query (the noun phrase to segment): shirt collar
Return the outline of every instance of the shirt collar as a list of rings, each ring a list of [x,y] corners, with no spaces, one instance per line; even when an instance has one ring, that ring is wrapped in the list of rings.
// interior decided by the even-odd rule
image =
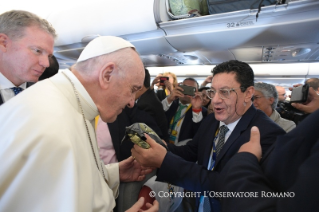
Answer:
[[[0,72],[0,90],[9,89],[13,88],[11,87],[17,87],[9,80]],[[26,84],[28,83],[24,82],[26,83],[23,83],[19,86],[17,86],[23,89],[26,89]]]
[[[218,127],[224,126],[222,125],[226,125],[229,130],[227,133],[227,134],[232,132],[236,126],[239,121],[240,121],[241,117],[240,118],[232,123],[231,123],[227,125],[223,122],[220,121],[220,126]]]
[[[74,84],[75,87],[78,92],[81,104],[83,108],[83,110],[85,117],[89,120],[94,120],[94,119],[99,113],[97,108],[94,102],[85,88],[78,79],[70,70],[69,71],[68,69],[60,71],[66,74]]]

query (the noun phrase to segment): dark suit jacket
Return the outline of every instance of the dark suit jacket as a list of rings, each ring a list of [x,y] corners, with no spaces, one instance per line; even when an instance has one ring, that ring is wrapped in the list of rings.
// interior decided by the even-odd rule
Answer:
[[[160,101],[164,100],[166,97],[166,95],[165,90],[161,89],[162,90],[157,90],[156,95]]]
[[[188,142],[187,145],[179,147],[173,145],[169,145],[170,152],[167,153],[157,175],[157,180],[162,181],[167,181],[171,183],[185,188],[191,191],[199,192],[216,191],[220,190],[219,186],[219,173],[230,159],[234,155],[235,155],[243,143],[244,144],[250,140],[250,130],[253,125],[259,127],[261,135],[261,143],[263,152],[264,154],[276,140],[276,136],[285,134],[284,130],[276,124],[260,110],[256,110],[254,106],[252,105],[241,118],[222,149],[216,161],[214,171],[208,171],[207,169],[214,138],[214,134],[219,127],[220,122],[215,119],[214,114],[210,114],[205,118],[192,141]],[[216,199],[210,198],[213,208],[218,211],[220,206]],[[197,201],[197,207],[199,202]]]
[[[249,153],[238,153],[232,158],[221,173],[223,191],[242,192],[257,192],[260,198],[224,198],[222,201],[223,210],[228,211],[315,211],[319,211],[318,193],[319,187],[319,171],[318,167],[319,163],[319,121],[319,109],[304,120],[293,130],[283,136],[278,136],[271,153],[262,163],[263,166],[260,166],[255,156]],[[274,193],[285,192],[294,192],[294,198],[276,198],[262,197],[262,192],[270,192]]]
[[[153,118],[146,112],[142,110],[138,109],[138,108],[135,103],[134,108],[130,108],[126,107],[121,114],[119,114],[116,120],[112,123],[108,123],[108,125],[113,144],[116,154],[118,161],[121,161],[131,156],[131,148],[132,148],[134,144],[128,139],[121,142],[124,137],[125,133],[125,127],[129,126],[135,123],[139,122],[147,124],[150,127],[162,138],[163,136],[161,132],[161,131]]]
[[[188,110],[185,115],[181,128],[178,139],[178,142],[187,139],[192,139],[195,135],[200,126],[204,119],[207,115],[207,109],[203,107],[202,106],[202,110],[203,120],[197,123],[194,123],[192,119],[193,117],[193,113],[191,109]],[[171,120],[176,113],[179,105],[179,99],[177,99],[173,101],[169,109],[165,112],[167,119],[167,120],[169,124]]]
[[[33,82],[27,82],[26,88],[27,88],[34,84]],[[1,106],[4,102],[0,93],[0,104]]]
[[[163,137],[164,140],[168,142],[168,124],[162,104],[158,99],[153,91],[154,90],[149,89],[144,93],[142,94],[136,104],[139,109],[145,111],[152,116],[161,130]]]

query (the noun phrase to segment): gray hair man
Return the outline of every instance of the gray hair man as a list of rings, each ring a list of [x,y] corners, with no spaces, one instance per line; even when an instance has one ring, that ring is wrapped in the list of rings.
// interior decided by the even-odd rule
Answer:
[[[98,211],[112,211],[115,205],[115,198],[118,194],[119,182],[142,180],[152,170],[143,168],[131,157],[123,161],[105,166],[99,156],[94,127],[94,119],[98,114],[104,122],[113,122],[126,106],[133,107],[136,93],[143,85],[144,75],[144,68],[141,59],[132,44],[120,38],[109,36],[103,36],[95,39],[86,46],[75,65],[69,70],[64,70],[49,79],[37,83],[0,107],[0,159],[3,163],[0,167],[0,211],[64,211],[75,212]],[[143,201],[139,201],[128,211],[137,211],[143,206]],[[155,203],[148,211],[158,211],[158,202]]]
[[[292,121],[282,118],[278,112],[277,113],[276,108],[278,101],[278,94],[276,89],[274,85],[269,84],[260,82],[262,83],[255,83],[254,87],[255,87],[254,99],[253,103],[256,108],[261,110],[275,122],[287,132],[291,130],[296,127],[295,123]]]
[[[287,97],[285,88],[281,86],[275,86],[276,89],[278,94],[278,101],[280,102],[284,102],[286,100],[286,96]]]
[[[310,88],[311,86],[317,94],[318,96],[319,94],[319,78],[311,78],[307,80],[306,79],[305,84],[308,84]]]
[[[0,104],[1,104],[7,101],[29,86],[31,85],[26,82],[37,82],[39,78],[47,67],[49,67],[49,59],[52,55],[56,34],[54,28],[45,20],[30,12],[18,10],[11,10],[0,15],[0,91],[1,89]]]

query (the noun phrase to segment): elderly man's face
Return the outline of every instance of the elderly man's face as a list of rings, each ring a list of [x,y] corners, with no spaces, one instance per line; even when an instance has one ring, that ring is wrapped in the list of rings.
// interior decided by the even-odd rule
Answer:
[[[144,67],[137,53],[134,52],[134,54],[129,54],[128,57],[132,57],[132,64],[128,65],[122,65],[121,68],[118,65],[115,69],[115,71],[120,71],[122,74],[118,75],[111,76],[112,82],[107,93],[105,96],[105,100],[103,104],[99,109],[101,116],[102,120],[109,123],[114,122],[119,114],[123,111],[126,106],[130,107],[134,107],[136,93],[142,88],[144,80],[145,74]]]
[[[253,103],[256,108],[261,110],[267,114],[268,111],[272,111],[271,105],[273,101],[270,100],[270,98],[263,95],[262,92],[255,90],[254,96],[254,100]]]
[[[212,81],[212,85],[211,89],[215,90],[216,92],[215,96],[211,100],[214,107],[214,113],[216,119],[225,123],[228,124],[232,123],[240,118],[245,112],[246,106],[245,99],[249,98],[248,95],[248,91],[241,92],[240,88],[240,84],[235,80],[235,73],[219,73],[214,76]],[[228,98],[221,99],[220,90],[227,94],[229,90]]]
[[[39,77],[41,76],[45,69],[45,68],[49,66],[49,56],[51,56],[53,52],[54,43],[54,39],[51,35],[35,26],[25,28],[24,35],[22,38],[15,40],[11,40],[9,37],[6,47],[6,51],[3,55],[4,66],[2,69],[11,71],[7,73],[11,74],[8,78],[17,86],[18,86],[25,82],[37,82]]]

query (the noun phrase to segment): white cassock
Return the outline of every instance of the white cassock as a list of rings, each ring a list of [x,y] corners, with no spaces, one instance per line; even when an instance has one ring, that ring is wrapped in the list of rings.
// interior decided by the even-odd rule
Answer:
[[[94,148],[100,171],[103,167],[107,180],[106,184],[96,164],[84,122],[72,85],[64,74],[60,73],[49,79],[37,83],[11,99],[0,107],[0,207],[0,211],[7,212],[23,211],[30,212],[81,212],[100,211],[107,212],[112,211],[115,205],[115,198],[118,194],[119,178],[119,168],[118,163],[105,166],[101,164],[96,143],[96,138],[93,126],[95,118],[98,114],[97,107],[85,89],[71,71],[63,70],[74,83],[79,94],[85,117]]]

